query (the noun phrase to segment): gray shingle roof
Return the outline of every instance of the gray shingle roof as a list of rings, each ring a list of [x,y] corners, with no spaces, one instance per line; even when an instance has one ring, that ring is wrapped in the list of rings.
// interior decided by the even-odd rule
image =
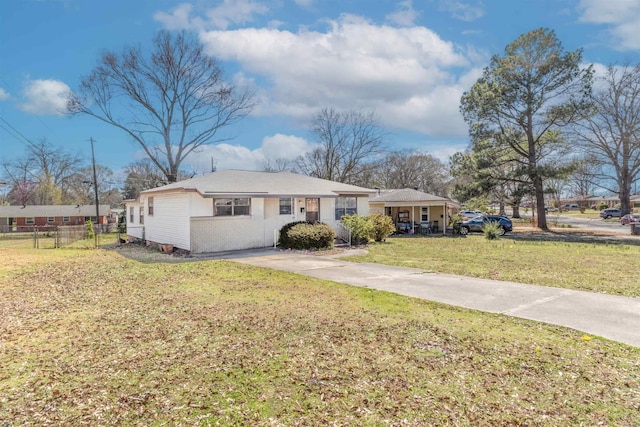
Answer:
[[[25,217],[53,217],[76,216],[95,216],[96,212],[95,205],[29,205],[25,206],[0,206],[0,217],[10,218]],[[100,215],[106,215],[110,213],[110,205],[99,205],[99,211]]]
[[[442,202],[451,202],[449,199],[412,189],[408,188],[396,189],[383,192],[378,196],[371,198],[369,202],[372,203],[381,202],[435,202],[433,201]]]
[[[237,196],[256,197],[299,196],[334,197],[340,194],[374,194],[376,190],[287,172],[267,172],[232,170],[222,170],[160,187],[143,191],[142,194],[149,195],[160,192],[175,191],[197,191],[205,197],[227,196],[232,195]]]

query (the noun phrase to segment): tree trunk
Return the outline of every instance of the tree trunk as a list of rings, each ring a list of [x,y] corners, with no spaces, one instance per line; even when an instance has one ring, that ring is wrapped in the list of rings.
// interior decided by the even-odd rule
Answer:
[[[622,177],[620,181],[619,188],[619,195],[620,203],[621,215],[625,215],[631,213],[632,211],[631,203],[630,199],[631,187],[631,183],[629,179],[628,180],[628,174]]]
[[[520,209],[519,203],[514,203],[512,206],[512,217],[515,218],[520,218],[519,207]]]
[[[548,229],[546,219],[545,204],[543,186],[542,178],[538,175],[533,177],[533,181],[536,199],[537,226],[541,229],[547,231]]]

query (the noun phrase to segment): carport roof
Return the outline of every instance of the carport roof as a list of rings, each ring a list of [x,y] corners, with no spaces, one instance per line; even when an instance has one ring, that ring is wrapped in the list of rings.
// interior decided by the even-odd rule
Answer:
[[[427,203],[434,204],[435,201],[439,204],[449,203],[458,205],[449,199],[409,188],[405,188],[403,189],[398,189],[383,191],[377,196],[370,199],[370,203]]]

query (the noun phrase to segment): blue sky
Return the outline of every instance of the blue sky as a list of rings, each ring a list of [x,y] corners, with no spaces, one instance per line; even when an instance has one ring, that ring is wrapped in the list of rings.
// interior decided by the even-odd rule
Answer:
[[[224,133],[235,139],[206,148],[187,161],[189,168],[202,172],[209,170],[212,156],[218,168],[260,169],[266,161],[297,156],[314,147],[307,128],[311,116],[321,108],[372,110],[390,133],[387,142],[391,149],[409,151],[422,150],[444,160],[468,146],[467,129],[458,111],[460,95],[474,83],[493,54],[501,54],[505,46],[521,34],[540,26],[554,29],[567,50],[584,49],[583,62],[601,65],[626,61],[638,62],[640,43],[640,0],[625,0],[212,0],[187,2],[164,0],[16,0],[0,2],[0,163],[24,154],[23,137],[35,141],[41,138],[90,160],[89,137],[96,139],[96,161],[117,172],[142,155],[139,148],[125,134],[90,117],[70,117],[62,114],[66,93],[76,90],[82,76],[89,74],[102,50],[120,51],[126,45],[147,46],[158,29],[194,31],[206,46],[208,52],[221,60],[228,81],[254,89],[260,102],[251,115]]]

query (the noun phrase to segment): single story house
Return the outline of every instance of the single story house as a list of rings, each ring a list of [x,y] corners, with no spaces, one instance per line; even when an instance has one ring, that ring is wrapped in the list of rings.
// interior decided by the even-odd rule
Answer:
[[[99,218],[96,222],[96,205],[26,205],[24,206],[0,206],[0,226],[10,231],[24,231],[29,229],[34,226],[51,226],[74,225],[82,225],[90,220],[95,224],[107,224],[111,214],[111,210],[109,205],[99,205]]]
[[[283,225],[296,221],[320,221],[337,228],[340,218],[345,214],[369,215],[368,198],[375,190],[287,172],[265,172],[234,170],[222,170],[175,183],[143,191],[137,199],[124,201],[126,208],[127,233],[130,239],[141,239],[149,243],[166,244],[195,253],[215,252],[274,246],[277,241],[277,233]]]
[[[371,213],[380,213],[391,217],[399,231],[415,232],[427,230],[434,233],[445,233],[452,213],[460,209],[460,205],[450,199],[426,193],[411,188],[383,190],[369,200],[369,209]]]

